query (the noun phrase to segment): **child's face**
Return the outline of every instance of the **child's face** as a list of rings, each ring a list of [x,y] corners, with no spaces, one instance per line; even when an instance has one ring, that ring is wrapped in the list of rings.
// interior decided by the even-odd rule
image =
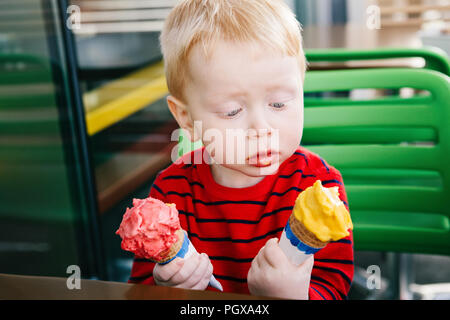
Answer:
[[[219,166],[213,165],[216,175],[218,169],[224,172],[252,177],[258,177],[276,173],[280,164],[294,153],[301,141],[303,126],[303,84],[297,58],[272,53],[261,47],[256,49],[248,44],[219,41],[213,52],[211,59],[207,63],[199,46],[194,47],[190,57],[189,66],[192,79],[187,85],[186,91],[187,107],[192,121],[200,121],[201,127],[195,129],[209,153]],[[260,162],[248,158],[269,149],[273,155],[267,159],[259,158]],[[245,143],[244,147],[228,137],[227,131],[239,136]],[[245,163],[239,163],[236,154],[240,151]],[[220,133],[220,143],[209,138]],[[227,154],[235,154],[234,158],[227,158]],[[210,130],[209,136],[205,134]]]

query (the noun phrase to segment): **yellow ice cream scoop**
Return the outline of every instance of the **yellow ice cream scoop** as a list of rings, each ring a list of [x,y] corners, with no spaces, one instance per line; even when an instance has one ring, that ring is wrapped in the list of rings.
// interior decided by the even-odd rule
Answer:
[[[293,213],[296,219],[301,223],[322,242],[336,241],[349,235],[348,229],[353,229],[353,225],[349,213],[344,204],[339,198],[338,187],[327,188],[322,186],[321,181],[317,180],[312,186],[300,193],[295,202]]]

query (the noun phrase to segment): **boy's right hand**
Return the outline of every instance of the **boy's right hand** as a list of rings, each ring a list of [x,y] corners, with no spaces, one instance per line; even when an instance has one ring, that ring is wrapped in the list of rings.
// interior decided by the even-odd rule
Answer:
[[[213,271],[213,267],[208,256],[204,253],[200,254],[194,254],[186,259],[177,258],[164,265],[156,264],[153,270],[153,274],[155,282],[157,285],[174,287],[187,289],[204,290],[208,285]]]

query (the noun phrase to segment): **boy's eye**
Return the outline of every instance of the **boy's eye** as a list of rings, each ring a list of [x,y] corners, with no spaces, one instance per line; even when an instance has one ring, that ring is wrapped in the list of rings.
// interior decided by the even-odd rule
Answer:
[[[286,105],[283,103],[272,103],[271,105],[275,108],[279,109],[284,107]]]
[[[224,114],[228,117],[232,117],[239,113],[242,109],[243,108],[238,108],[240,109],[237,109],[231,112]]]
[[[228,113],[223,114],[227,117],[231,118],[238,114],[242,109],[243,108],[239,108],[239,109],[234,110]],[[283,109],[281,108],[285,107],[285,103],[271,103],[270,105],[274,107],[276,109]]]

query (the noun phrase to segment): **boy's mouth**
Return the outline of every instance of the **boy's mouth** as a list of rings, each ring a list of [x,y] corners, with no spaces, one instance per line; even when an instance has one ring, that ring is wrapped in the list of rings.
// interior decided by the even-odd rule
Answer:
[[[258,167],[263,167],[270,166],[275,159],[278,154],[278,152],[274,152],[271,150],[266,151],[268,152],[262,152],[247,158],[248,163],[253,166]]]

